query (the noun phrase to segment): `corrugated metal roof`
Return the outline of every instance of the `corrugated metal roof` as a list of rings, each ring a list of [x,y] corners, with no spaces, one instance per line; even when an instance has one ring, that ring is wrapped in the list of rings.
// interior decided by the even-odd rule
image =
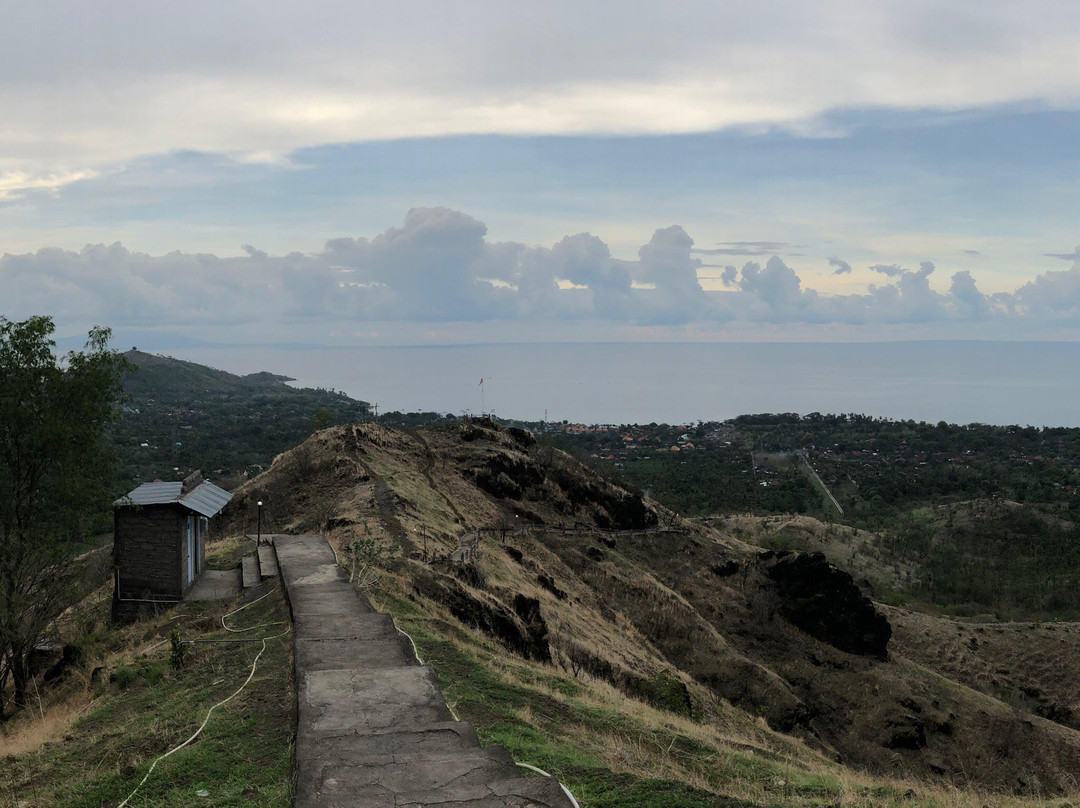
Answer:
[[[180,499],[181,503],[204,516],[211,517],[218,513],[232,498],[232,494],[208,482],[204,482]]]
[[[181,482],[152,482],[143,484],[113,504],[117,506],[139,506],[178,503],[206,517],[213,517],[231,500],[232,494],[208,482],[204,482],[186,494],[183,494]]]
[[[182,489],[182,482],[151,482],[143,484],[125,496],[115,502],[116,505],[145,505],[174,503],[179,500]]]

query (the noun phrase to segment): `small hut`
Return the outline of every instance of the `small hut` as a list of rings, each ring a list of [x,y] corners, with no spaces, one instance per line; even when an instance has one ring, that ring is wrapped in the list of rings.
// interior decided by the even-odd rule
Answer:
[[[209,520],[219,513],[232,498],[231,494],[203,479],[199,471],[180,482],[146,482],[114,503],[114,556],[115,584],[113,606],[113,620],[128,621],[153,608],[155,604],[167,605],[181,601],[205,568],[205,544],[209,530]]]

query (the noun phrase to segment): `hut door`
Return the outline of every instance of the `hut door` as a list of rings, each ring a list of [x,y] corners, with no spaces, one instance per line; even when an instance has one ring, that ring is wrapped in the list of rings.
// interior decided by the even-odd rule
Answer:
[[[188,515],[187,520],[187,573],[186,584],[189,585],[193,582],[195,575],[195,556],[196,552],[195,545],[195,521],[193,515]]]

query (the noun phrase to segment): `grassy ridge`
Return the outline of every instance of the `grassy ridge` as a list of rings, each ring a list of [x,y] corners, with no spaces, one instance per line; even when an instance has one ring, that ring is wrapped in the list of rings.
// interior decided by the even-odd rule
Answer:
[[[423,661],[435,670],[448,703],[460,718],[471,723],[484,743],[504,745],[519,763],[530,763],[558,777],[584,808],[749,808],[754,805],[775,808],[950,808],[1070,806],[1069,800],[1032,800],[926,784],[913,780],[873,778],[848,771],[793,739],[771,738],[766,728],[720,701],[700,701],[692,718],[651,708],[590,677],[575,677],[552,667],[521,660],[485,637],[439,614],[439,608],[406,595],[407,584],[388,582],[374,597],[412,637]]]

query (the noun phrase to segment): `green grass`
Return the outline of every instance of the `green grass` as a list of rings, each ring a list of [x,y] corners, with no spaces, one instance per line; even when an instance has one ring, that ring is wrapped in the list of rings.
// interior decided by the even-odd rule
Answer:
[[[555,670],[524,666],[514,671],[513,684],[495,670],[496,659],[479,648],[465,650],[470,635],[450,623],[429,620],[413,603],[380,595],[381,602],[416,642],[424,662],[434,669],[448,703],[462,720],[470,721],[483,743],[504,745],[517,761],[534,765],[558,777],[574,794],[583,808],[603,808],[634,805],[643,808],[747,808],[755,804],[672,780],[614,771],[598,756],[582,747],[581,738],[619,735],[689,759],[716,760],[718,753],[684,737],[673,743],[671,734],[651,728],[618,711],[602,708],[578,698],[587,689],[582,683]],[[737,755],[775,775],[779,768],[776,764],[749,756]],[[711,770],[716,783],[723,781],[723,770],[709,765],[698,767]],[[522,719],[521,708],[528,705],[529,719]]]
[[[232,639],[283,633],[281,624],[241,635],[222,631],[218,617],[230,609],[224,604],[186,604],[133,629],[99,629],[90,644],[95,649],[109,646],[109,632],[127,635],[142,648],[159,640],[167,641],[144,654],[132,653],[114,660],[107,674],[94,684],[96,699],[88,713],[68,729],[61,741],[48,742],[30,754],[0,760],[0,808],[91,807],[116,806],[136,788],[156,758],[188,739],[205,719],[210,708],[238,689],[248,676],[262,643],[200,643],[189,646],[183,671],[172,667],[168,634],[175,626],[184,640]],[[291,805],[291,762],[294,700],[290,658],[291,636],[287,634],[267,643],[251,682],[233,699],[213,712],[201,735],[187,747],[162,760],[128,805],[132,808],[178,808],[197,804],[238,808],[286,808]],[[229,619],[230,625],[237,628],[286,619],[285,605],[279,592]]]
[[[256,548],[254,542],[241,537],[231,537],[218,542],[212,547],[208,549],[207,568],[214,570],[226,570],[235,569],[241,562],[242,558],[253,553]]]
[[[653,709],[623,696],[604,697],[589,680],[576,679],[558,669],[518,659],[452,621],[432,616],[421,603],[383,591],[374,593],[377,600],[414,639],[424,662],[434,670],[447,701],[459,718],[472,723],[483,743],[505,746],[517,762],[532,764],[556,776],[573,794],[583,808],[825,808],[972,808],[989,803],[981,795],[934,787],[914,781],[872,780],[805,758],[793,762],[790,749],[765,743],[751,751],[746,743],[725,741],[726,731],[714,732],[681,716]],[[1068,806],[1068,802],[1007,800],[998,803],[1013,806]],[[738,738],[738,727],[728,728]]]

